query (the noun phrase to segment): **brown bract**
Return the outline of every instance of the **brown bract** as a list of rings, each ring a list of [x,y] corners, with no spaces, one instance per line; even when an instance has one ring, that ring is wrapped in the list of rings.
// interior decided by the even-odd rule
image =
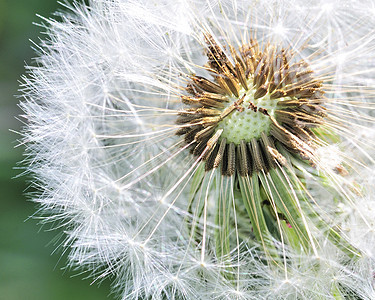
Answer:
[[[192,75],[186,89],[187,94],[182,96],[181,101],[187,106],[179,114],[176,122],[180,127],[176,134],[184,137],[185,142],[190,145],[191,153],[205,162],[205,171],[220,167],[223,175],[231,176],[237,173],[241,176],[246,176],[263,170],[266,172],[277,164],[286,165],[286,160],[280,152],[280,147],[291,152],[299,154],[302,159],[307,159],[313,162],[315,134],[311,129],[324,123],[325,109],[322,105],[323,101],[322,80],[316,77],[305,61],[293,62],[293,52],[269,43],[262,48],[255,39],[251,39],[249,43],[245,43],[236,51],[233,46],[228,45],[230,56],[218,45],[210,34],[205,34],[207,63],[206,69],[212,74],[212,80],[200,76]],[[221,136],[225,128],[218,130],[217,125],[236,110],[241,113],[248,109],[268,117],[270,122],[270,130],[262,132],[260,137],[234,143]],[[273,101],[277,101],[276,109],[271,115],[266,108],[255,105],[254,101],[266,96]],[[251,90],[254,100],[244,107],[244,99]]]

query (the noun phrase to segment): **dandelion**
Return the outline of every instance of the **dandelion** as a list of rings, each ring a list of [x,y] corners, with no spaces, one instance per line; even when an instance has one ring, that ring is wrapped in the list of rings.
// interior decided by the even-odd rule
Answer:
[[[47,37],[37,48],[38,57],[23,79],[21,106],[25,113],[26,123],[23,135],[29,172],[33,174],[36,193],[31,197],[39,204],[43,222],[65,228],[66,234],[62,246],[69,250],[69,266],[87,271],[97,282],[107,277],[114,278],[113,287],[121,299],[375,299],[374,272],[373,146],[373,112],[374,5],[358,1],[250,1],[230,0],[141,1],[95,0],[89,6],[76,3],[57,16],[62,20],[43,19]]]

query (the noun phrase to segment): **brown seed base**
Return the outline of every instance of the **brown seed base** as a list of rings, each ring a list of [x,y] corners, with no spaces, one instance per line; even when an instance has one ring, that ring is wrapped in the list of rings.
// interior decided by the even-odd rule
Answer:
[[[206,34],[206,53],[208,60],[207,68],[213,76],[213,81],[199,76],[191,75],[191,81],[186,87],[187,95],[182,96],[181,100],[187,107],[179,113],[176,123],[180,125],[180,129],[175,134],[184,136],[185,143],[191,144],[191,152],[205,162],[206,171],[220,167],[222,175],[231,176],[237,172],[240,176],[250,175],[254,172],[265,171],[275,167],[276,163],[283,165],[287,160],[276,150],[275,143],[277,141],[290,152],[297,153],[304,159],[313,160],[315,136],[311,129],[324,124],[325,109],[322,105],[323,101],[322,81],[315,77],[313,71],[309,69],[309,65],[303,60],[292,64],[293,53],[285,49],[280,49],[276,46],[266,45],[262,52],[255,38],[251,39],[249,43],[241,46],[238,52],[230,45],[228,45],[233,63],[215,41],[211,35]],[[217,130],[217,124],[235,111],[243,112],[246,108],[270,118],[271,128],[267,135],[264,131],[259,139],[243,140],[237,145],[220,137],[222,130]],[[243,106],[245,95],[250,89],[255,90],[254,100],[258,99],[267,95],[277,103],[277,108],[272,117],[265,108],[257,107],[252,101],[248,107]],[[239,99],[229,105],[230,99],[234,97]]]

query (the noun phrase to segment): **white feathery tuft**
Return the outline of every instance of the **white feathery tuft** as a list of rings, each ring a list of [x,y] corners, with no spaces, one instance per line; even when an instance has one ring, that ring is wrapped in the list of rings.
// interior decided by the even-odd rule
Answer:
[[[89,6],[76,3],[57,15],[57,19],[43,19],[46,36],[37,48],[35,63],[28,67],[21,88],[24,98],[20,103],[25,119],[22,142],[25,146],[27,170],[34,177],[33,186],[37,191],[31,198],[40,206],[38,213],[43,216],[43,222],[64,228],[66,233],[63,245],[69,252],[69,266],[88,271],[96,281],[106,277],[114,278],[113,288],[122,299],[374,299],[375,246],[374,222],[375,218],[373,182],[374,174],[374,97],[375,5],[372,1],[346,0],[177,0],[91,0]],[[229,234],[238,245],[221,257],[214,244],[216,200],[224,191],[235,189],[236,183],[220,178],[218,171],[206,172],[198,197],[205,207],[200,211],[198,206],[188,210],[194,181],[202,170],[200,162],[186,151],[187,146],[175,133],[178,128],[175,122],[179,110],[183,108],[180,97],[192,74],[210,76],[203,66],[207,61],[204,51],[207,31],[229,54],[228,41],[237,49],[250,31],[255,34],[261,44],[271,41],[293,51],[298,59],[304,59],[326,84],[327,108],[333,111],[332,121],[342,120],[343,126],[330,128],[340,134],[341,141],[319,148],[317,175],[301,164],[300,171],[306,177],[306,190],[330,223],[343,229],[346,239],[362,253],[360,257],[349,258],[328,238],[329,232],[311,226],[315,243],[323,246],[307,254],[278,241],[271,242],[287,267],[273,268],[266,262],[258,242],[239,238],[253,235],[249,219],[239,212],[228,212],[233,229]],[[351,173],[345,177],[338,176],[332,169],[342,163],[350,167]],[[193,237],[186,220],[202,220],[198,225],[200,235]],[[228,206],[239,211],[241,207],[234,193]],[[323,185],[317,178],[325,171],[328,175]],[[342,202],[337,195],[349,199]]]

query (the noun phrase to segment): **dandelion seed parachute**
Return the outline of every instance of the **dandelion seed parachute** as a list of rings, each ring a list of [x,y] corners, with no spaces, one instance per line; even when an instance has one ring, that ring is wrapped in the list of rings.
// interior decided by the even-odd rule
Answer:
[[[23,133],[29,172],[33,173],[38,194],[32,198],[38,203],[45,222],[65,227],[67,233],[62,245],[70,250],[70,265],[89,271],[96,280],[115,276],[114,287],[123,299],[374,299],[373,262],[374,230],[372,204],[373,153],[374,41],[374,4],[357,1],[167,1],[139,1],[95,0],[88,6],[77,4],[60,15],[62,21],[44,20],[48,37],[39,47],[35,66],[29,67],[22,86],[24,99],[21,103],[27,122]]]

